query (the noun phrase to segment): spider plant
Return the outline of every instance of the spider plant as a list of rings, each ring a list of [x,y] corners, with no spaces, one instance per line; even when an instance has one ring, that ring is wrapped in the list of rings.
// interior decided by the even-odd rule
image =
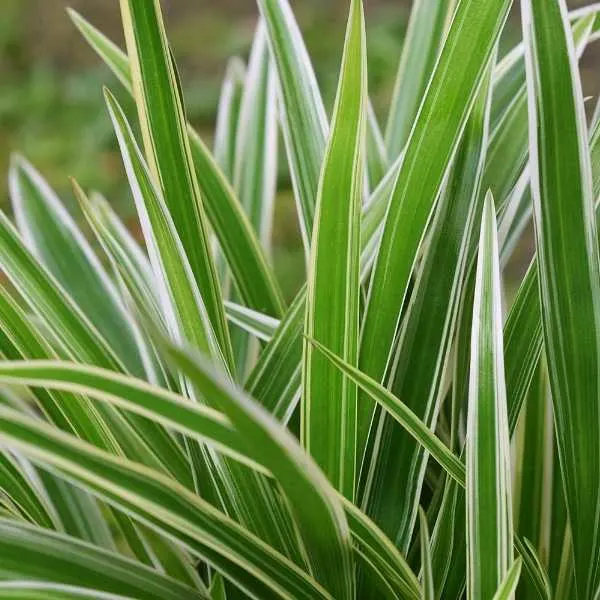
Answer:
[[[368,97],[365,22],[361,0],[351,0],[336,97],[331,115],[326,111],[303,37],[287,0],[258,0],[259,18],[247,66],[235,57],[226,71],[213,149],[187,123],[182,93],[158,0],[120,0],[126,50],[121,49],[75,11],[69,17],[120,83],[117,95],[131,94],[136,110],[127,114],[112,91],[103,91],[143,236],[140,245],[100,193],[72,186],[92,239],[25,157],[14,156],[8,177],[15,221],[0,214],[0,264],[8,282],[0,291],[0,598],[202,599],[258,598],[413,599],[596,598],[600,591],[600,274],[596,212],[600,186],[600,118],[587,121],[577,61],[600,30],[599,4],[568,13],[564,0],[521,0],[523,41],[501,56],[497,48],[511,8],[511,0],[415,0],[385,126],[381,128]],[[287,305],[270,262],[278,162],[287,161],[306,258],[306,284]],[[537,252],[513,295],[504,284],[506,266],[532,220]]]

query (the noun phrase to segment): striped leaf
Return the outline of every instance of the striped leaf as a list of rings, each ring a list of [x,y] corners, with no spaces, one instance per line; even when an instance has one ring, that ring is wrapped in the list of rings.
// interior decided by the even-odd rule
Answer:
[[[522,560],[519,558],[514,561],[505,578],[493,597],[493,600],[512,600],[514,596],[521,574]]]
[[[385,137],[387,150],[391,158],[395,159],[403,150],[408,139],[415,119],[443,43],[444,31],[451,19],[457,0],[417,0],[413,4],[403,47],[387,122]]]
[[[215,137],[213,149],[214,158],[222,172],[231,183],[233,178],[237,129],[244,87],[245,74],[245,66],[241,59],[235,57],[229,60],[221,88],[215,128]]]
[[[236,282],[237,288],[245,302],[251,308],[276,316],[280,316],[284,305],[279,287],[255,236],[251,225],[225,176],[216,163],[215,159],[192,127],[188,124],[187,129],[194,167],[200,188],[203,205]],[[105,36],[74,11],[69,11],[71,17],[85,38],[129,92],[133,93],[132,71],[128,63],[127,56]]]
[[[421,556],[421,568],[423,584],[423,600],[435,600],[434,582],[431,558],[429,533],[426,515],[421,507],[419,511],[420,534]]]
[[[362,2],[355,0],[351,6],[330,139],[325,155],[318,194],[307,290],[305,333],[307,337],[319,341],[352,365],[358,362],[360,241],[360,215],[364,167],[366,104],[366,45]],[[302,443],[336,488],[350,499],[354,499],[356,458],[356,387],[309,343],[305,341],[303,364]]]
[[[569,33],[566,9],[563,1],[541,2],[534,0],[523,3],[523,24],[529,97],[531,177],[538,255],[538,268],[545,347],[556,422],[557,441],[563,481],[572,530],[576,589],[580,597],[594,597],[600,583],[597,513],[600,487],[600,442],[596,431],[600,407],[599,401],[600,337],[600,278],[597,236],[593,211],[592,180],[582,93],[572,39]]]
[[[378,381],[382,381],[387,367],[414,262],[443,180],[493,55],[496,43],[511,4],[510,0],[462,0],[458,5],[438,61],[414,124],[387,213],[380,247],[373,271],[361,338],[360,365],[363,372]],[[359,422],[368,422],[372,407],[368,400],[359,401]],[[359,435],[358,448],[364,447],[366,433]]]
[[[204,559],[248,593],[264,597],[267,588],[277,595],[304,598],[328,597],[324,590],[307,574],[225,515],[175,482],[147,469],[143,469],[133,463],[112,457],[85,444],[25,417],[3,411],[0,416],[0,437],[22,451],[36,462],[58,471],[95,494],[102,495],[105,499],[171,538],[194,554]]]
[[[233,181],[236,192],[258,239],[266,255],[271,256],[271,238],[277,174],[277,139],[278,129],[276,105],[275,73],[270,61],[265,28],[261,20],[257,28],[249,61],[236,132],[234,171]],[[231,330],[232,342],[239,380],[243,381],[247,373],[255,360],[258,349],[257,345],[242,330]],[[231,300],[237,300],[240,296],[235,292]]]
[[[97,257],[58,197],[34,168],[21,157],[13,157],[9,178],[12,204],[18,227],[25,243],[35,256],[54,276],[107,341],[118,353],[119,358],[133,374],[141,375],[145,372],[131,317],[127,313],[115,287],[102,267]],[[99,297],[104,298],[103,302],[98,302]]]
[[[484,208],[481,227],[474,301],[470,369],[466,451],[467,569],[467,589],[469,597],[478,598],[492,597],[506,576],[513,560],[510,449],[504,368],[502,330],[501,288],[495,212],[492,195],[488,194]]]
[[[208,597],[200,590],[195,590],[121,555],[107,551],[65,535],[30,526],[24,523],[0,519],[0,546],[2,557],[0,564],[0,579],[35,580],[56,584],[75,585],[108,593],[123,594],[138,598],[174,600],[197,600]]]
[[[434,431],[446,389],[445,378],[449,362],[462,293],[470,262],[470,242],[479,225],[483,203],[480,187],[487,147],[490,94],[489,81],[490,69],[470,118],[446,187],[440,199],[411,299],[406,311],[394,354],[389,381],[393,393],[411,408],[419,418]],[[361,480],[364,485],[361,501],[371,516],[405,552],[408,548],[413,534],[427,461],[426,453],[393,419],[384,413],[373,420],[369,434],[369,446],[377,449],[364,458]]]
[[[192,158],[179,82],[166,37],[159,1],[120,0],[121,12],[132,75],[132,87],[137,106],[145,153],[153,183],[161,192],[202,297],[220,349],[227,365],[232,366],[231,347],[223,308],[221,292],[210,248],[206,220]]]
[[[305,248],[308,256],[316,207],[319,177],[328,136],[328,121],[310,59],[294,16],[287,0],[258,0],[258,5],[267,28],[270,52],[277,71],[278,94],[281,111],[279,116],[296,200],[300,227]]]

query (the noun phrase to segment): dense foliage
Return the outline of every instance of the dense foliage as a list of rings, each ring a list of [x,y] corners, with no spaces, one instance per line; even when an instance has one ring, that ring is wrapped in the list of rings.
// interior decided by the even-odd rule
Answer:
[[[157,598],[420,599],[595,598],[600,590],[600,266],[595,210],[600,188],[600,118],[587,122],[577,62],[600,30],[600,5],[568,13],[564,0],[522,0],[523,42],[499,58],[498,45],[511,5],[511,0],[415,0],[385,130],[381,131],[369,99],[362,0],[351,0],[335,105],[328,116],[302,36],[287,0],[258,0],[260,16],[247,66],[232,60],[223,84],[215,144],[212,152],[187,122],[177,73],[157,0],[120,0],[127,55],[76,12],[72,21],[134,99],[138,114],[127,115],[111,91],[103,92],[145,242],[142,249],[101,194],[72,185],[95,242],[89,241],[61,201],[23,156],[12,159],[9,182],[16,225],[0,214],[0,264],[9,282],[0,292],[0,598]],[[306,284],[287,307],[272,268],[271,243],[279,161],[289,168],[306,258]],[[514,297],[503,289],[503,271],[533,218],[537,252]]]

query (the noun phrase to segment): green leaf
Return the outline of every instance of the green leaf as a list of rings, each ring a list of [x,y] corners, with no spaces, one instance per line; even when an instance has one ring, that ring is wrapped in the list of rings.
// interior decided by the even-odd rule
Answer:
[[[361,338],[360,365],[363,372],[378,381],[383,381],[414,263],[443,180],[493,56],[496,43],[510,7],[510,0],[463,0],[458,6],[410,136],[387,214],[380,247],[373,271]],[[359,397],[360,421],[367,419],[371,412],[371,403]],[[366,434],[358,439],[358,448],[364,447]]]
[[[264,24],[260,21],[256,31],[249,61],[237,128],[233,182],[237,194],[258,239],[266,255],[271,256],[271,242],[277,174],[278,154],[278,127],[276,107],[276,88],[275,73],[270,61]],[[243,381],[254,361],[258,350],[256,343],[240,330],[232,330],[232,342],[239,380]],[[237,300],[239,294],[233,294],[230,299]]]
[[[177,365],[204,395],[212,398],[216,405],[230,418],[233,425],[243,436],[247,444],[253,448],[260,460],[272,473],[285,493],[290,504],[316,579],[336,598],[348,598],[354,595],[354,574],[351,562],[350,535],[347,522],[340,502],[327,480],[312,461],[308,461],[295,439],[259,406],[237,390],[226,383],[221,376],[212,372],[202,360],[194,358],[182,350],[169,346],[166,350]]]
[[[434,581],[431,559],[429,532],[427,522],[427,518],[422,508],[419,511],[420,535],[421,557],[421,566],[423,585],[423,600],[435,600]]]
[[[178,77],[166,38],[159,0],[141,3],[136,0],[122,0],[120,4],[132,76],[134,97],[136,101],[146,156],[153,183],[160,189],[199,290],[202,295],[219,346],[227,364],[232,367],[231,347],[223,307],[220,287],[211,254],[206,221],[192,159],[192,155],[187,133],[183,104]]]
[[[553,484],[554,432],[551,404],[548,392],[548,380],[545,362],[541,360],[528,393],[520,424],[516,434],[516,466],[514,496],[515,529],[521,539],[531,540],[532,547],[544,556],[548,556],[552,528],[559,525],[559,520],[553,512],[551,489]],[[531,584],[526,577],[520,582],[520,592],[528,597],[532,593]]]
[[[417,0],[412,7],[394,88],[385,135],[387,149],[391,158],[395,159],[405,147],[444,40],[444,31],[450,20],[457,0]]]
[[[514,596],[521,574],[522,560],[518,557],[513,563],[501,585],[493,596],[493,600],[512,600]]]
[[[480,187],[487,147],[490,95],[489,88],[490,69],[471,115],[444,191],[440,197],[410,301],[406,309],[390,369],[389,384],[394,395],[402,400],[431,430],[435,430],[441,405],[446,392],[445,377],[449,362],[464,284],[469,271],[471,240],[479,229],[483,200]],[[403,551],[407,551],[412,537],[428,458],[422,447],[390,417],[384,413],[375,415],[369,434],[369,446],[375,449],[371,455],[365,454],[361,482],[365,485],[361,500],[372,517]]]
[[[354,504],[343,498],[344,507],[355,545],[355,556],[362,559],[363,565],[376,575],[377,580],[381,585],[379,592],[391,588],[398,598],[414,599],[421,598],[419,582],[407,563],[394,545],[376,525],[361,511]]]
[[[259,339],[266,342],[270,341],[280,325],[280,321],[236,303],[225,301],[226,314],[229,321]]]
[[[91,248],[60,200],[38,173],[22,157],[13,157],[9,177],[12,204],[17,224],[24,241],[33,254],[51,273],[94,325],[131,373],[142,376],[145,372],[132,320],[126,311],[116,289]],[[98,303],[100,296],[104,300]]]
[[[367,168],[369,185],[370,189],[375,189],[384,177],[389,167],[389,162],[383,136],[375,112],[370,101],[367,106],[366,154]]]
[[[203,559],[248,593],[263,597],[267,588],[278,595],[302,598],[328,598],[328,594],[306,573],[224,514],[173,480],[123,459],[118,459],[30,419],[4,410],[0,413],[0,437],[36,462],[54,470],[116,506],[160,532]]]
[[[208,597],[202,590],[195,590],[121,555],[101,549],[71,537],[17,522],[0,518],[0,550],[2,557],[0,564],[0,579],[34,580],[57,584],[75,585],[108,593],[125,594],[150,600],[195,600]]]
[[[194,167],[201,192],[204,209],[217,236],[221,249],[226,257],[241,296],[249,307],[276,317],[283,313],[284,303],[277,282],[241,205],[226,178],[217,165],[215,159],[192,127],[188,124],[187,129]],[[127,58],[117,46],[74,11],[68,11],[71,17],[90,45],[106,63],[128,91],[132,93],[132,77]]]
[[[247,70],[244,90],[241,102],[237,131],[235,151],[234,186],[241,203],[265,252],[270,256],[271,246],[271,235],[277,171],[277,159],[276,76],[270,63],[265,25],[261,20],[257,28]]]
[[[234,180],[235,149],[240,110],[246,73],[245,66],[241,59],[234,57],[228,62],[221,88],[216,120],[213,153],[215,162],[225,177],[231,184]],[[218,237],[214,237],[213,243],[216,265],[224,294],[226,296],[226,287],[229,282],[226,258],[220,250]],[[197,177],[201,186],[202,180],[197,171]]]
[[[224,364],[199,293],[166,208],[157,190],[153,187],[128,125],[119,107],[111,96],[107,94],[107,100],[120,145],[138,210],[156,274],[160,277],[165,305],[163,309],[168,319],[172,337],[179,342],[187,341],[211,357],[223,368]],[[268,506],[285,521],[287,516],[284,507],[277,508],[278,502],[275,492],[267,487],[258,479],[250,482],[245,472],[232,465],[225,465],[211,453],[201,447],[191,449],[196,487],[202,481],[205,488],[211,491],[215,502],[223,503],[227,509],[263,535],[271,534],[273,543],[286,545],[278,538],[289,536],[279,528],[287,528],[277,519],[262,519],[260,511],[252,511],[250,507],[257,503]],[[197,395],[186,382],[187,392],[193,399],[207,401],[203,394]],[[293,553],[297,544],[291,539],[289,551]]]
[[[51,497],[54,508],[62,524],[57,530],[100,547],[115,551],[116,547],[109,524],[97,500],[86,492],[69,484],[47,472],[40,470],[39,477],[43,484],[47,494]]]
[[[120,370],[120,364],[105,341],[62,288],[58,282],[31,255],[6,217],[0,213],[0,262],[6,274],[14,283],[24,298],[58,342],[62,350],[71,358],[89,363]],[[102,415],[104,426],[109,428],[109,435],[114,435],[127,455],[143,463],[147,462],[156,466],[156,457],[145,441],[154,435],[145,430],[145,424],[139,421],[130,423],[115,411],[105,411]],[[12,311],[12,318],[17,314]]]
[[[81,360],[85,360],[95,364],[113,367],[120,371],[120,362],[106,341],[52,275],[41,265],[27,248],[5,214],[0,214],[0,263],[5,274],[31,308],[55,337],[60,346],[77,356]]]
[[[300,290],[272,338],[263,351],[256,365],[245,384],[245,389],[277,418],[287,423],[298,401],[300,394],[303,325],[305,308],[306,288]],[[365,282],[378,247],[381,225],[385,217],[390,196],[401,162],[400,157],[391,167],[364,207],[361,229],[361,283]]]
[[[4,598],[12,600],[70,600],[85,599],[110,600],[129,600],[124,595],[108,594],[95,589],[86,589],[84,588],[44,582],[9,581],[7,582],[0,582],[0,598]]]
[[[600,573],[597,567],[599,549],[596,516],[600,499],[600,441],[596,432],[600,409],[599,399],[600,341],[600,264],[593,207],[592,180],[583,99],[572,39],[568,31],[566,8],[562,0],[547,2],[535,0],[523,3],[523,23],[529,96],[531,173],[538,256],[538,267],[545,345],[556,423],[557,440],[563,481],[572,530],[577,594],[582,597],[593,597],[600,583]]]
[[[346,363],[336,355],[312,339],[314,346],[327,357],[338,369],[344,373],[362,389],[370,398],[381,406],[416,440],[421,444],[452,478],[463,486],[465,482],[465,468],[462,462],[410,409],[381,385],[354,367]]]
[[[212,327],[207,308],[197,286],[186,254],[164,201],[159,191],[154,185],[135,141],[130,127],[114,96],[106,90],[106,101],[118,141],[153,267],[154,273],[161,286],[162,311],[167,315],[170,332],[177,339],[185,339],[221,364],[226,365],[215,333]]]
[[[305,335],[330,348],[344,360],[355,366],[358,360],[360,267],[360,211],[365,172],[364,158],[366,108],[366,45],[362,1],[354,0],[351,5],[337,95],[328,146],[325,154],[318,195],[307,288]],[[321,467],[336,489],[352,501],[355,493],[357,388],[309,343],[305,341],[303,363],[302,442],[307,451]]]
[[[215,136],[213,152],[215,160],[222,172],[230,182],[233,182],[236,138],[245,79],[245,67],[241,59],[235,57],[229,60],[221,88],[220,97],[215,128]]]
[[[506,322],[504,330],[506,367],[506,377],[509,411],[509,423],[511,434],[515,429],[519,414],[540,359],[543,345],[542,318],[539,293],[537,258],[534,257],[517,293]],[[596,120],[593,125],[589,141],[589,149],[592,161],[593,197],[598,198],[600,190],[600,121]],[[600,211],[600,203],[596,203],[596,222],[598,222]]]
[[[26,462],[25,465],[11,454],[3,450],[0,454],[0,491],[4,501],[8,500],[14,508],[19,516],[43,528],[61,528],[61,523],[48,495],[36,474]]]
[[[280,119],[297,206],[301,233],[307,255],[310,249],[310,241],[315,213],[319,179],[328,133],[328,121],[310,59],[294,16],[287,0],[259,0],[258,5],[267,28],[271,56],[277,69],[279,103],[281,108]]]
[[[529,581],[533,583],[534,589],[537,595],[540,600],[550,600],[553,596],[549,580],[544,568],[535,550],[528,539],[523,539],[515,538],[515,545],[519,552],[525,568],[525,572]],[[555,597],[568,597],[569,595],[562,595],[557,588],[557,595]]]
[[[0,379],[3,383],[24,385],[36,387],[43,386],[49,390],[69,390],[76,389],[101,402],[106,402],[147,417],[181,434],[206,441],[219,451],[261,472],[266,472],[267,464],[261,454],[254,451],[258,447],[243,440],[226,417],[212,409],[188,402],[182,397],[142,381],[108,371],[70,363],[44,361],[10,362],[0,363]],[[415,576],[395,547],[375,525],[354,505],[340,497],[349,523],[356,551],[373,565],[401,597],[419,598],[419,586]],[[323,479],[326,491],[330,485]]]
[[[479,248],[473,313],[466,448],[467,481],[466,490],[467,520],[467,588],[469,597],[480,598],[492,597],[504,579],[513,560],[510,449],[504,368],[502,330],[501,287],[495,213],[492,195],[488,193],[483,212]]]

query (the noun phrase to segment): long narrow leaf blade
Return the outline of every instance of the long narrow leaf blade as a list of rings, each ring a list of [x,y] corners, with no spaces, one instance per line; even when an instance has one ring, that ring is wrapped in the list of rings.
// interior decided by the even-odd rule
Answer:
[[[278,317],[283,311],[284,303],[276,280],[242,207],[226,177],[217,164],[216,160],[189,123],[187,129],[194,167],[205,209],[236,282],[237,288],[248,307]],[[133,93],[132,72],[125,54],[110,40],[74,11],[69,11],[70,16],[89,44],[102,59],[130,93]]]
[[[417,0],[413,4],[403,47],[388,118],[385,136],[388,153],[393,160],[400,155],[408,139],[410,132],[443,42],[444,29],[457,0]]]
[[[140,2],[136,0],[121,0],[121,11],[132,74],[134,96],[136,101],[146,156],[155,185],[161,189],[175,227],[189,261],[192,272],[201,293],[221,351],[228,365],[232,365],[231,347],[224,312],[220,287],[211,253],[206,218],[194,169],[188,137],[180,86],[174,63],[166,38],[159,0]]]
[[[366,46],[362,1],[354,0],[351,5],[337,96],[329,143],[325,155],[318,196],[308,282],[305,330],[307,337],[317,340],[351,364],[356,365],[358,358],[359,317],[360,219],[364,164],[366,104]],[[349,499],[354,499],[356,460],[356,387],[309,343],[305,341],[303,371],[302,432],[303,445],[321,467],[335,487]]]
[[[495,213],[492,195],[488,193],[482,220],[475,290],[472,331],[466,452],[467,476],[466,496],[467,512],[467,588],[469,597],[480,598],[492,597],[504,579],[513,561],[510,450],[503,355],[500,272]]]
[[[568,31],[566,7],[562,0],[543,1],[527,0],[522,6],[526,64],[529,95],[531,176],[538,255],[538,269],[546,354],[556,421],[557,441],[566,500],[572,529],[576,587],[579,597],[594,597],[600,584],[598,524],[600,493],[600,442],[597,432],[597,424],[600,417],[600,263],[593,205],[591,170],[582,93],[571,35]]]
[[[287,0],[259,0],[258,4],[267,28],[271,55],[277,68],[281,124],[297,203],[300,227],[306,251],[309,251],[317,198],[319,175],[325,150],[328,130],[328,122],[323,103],[311,62],[293,13]]]
[[[150,600],[197,600],[207,597],[200,591],[196,591],[135,561],[64,535],[0,518],[0,579],[23,579],[84,586],[110,593],[120,593]]]
[[[511,0],[462,0],[458,5],[441,53],[412,130],[387,214],[378,256],[373,271],[362,333],[360,365],[363,372],[381,382],[386,370],[414,262],[443,180],[492,57],[511,4]],[[368,415],[372,409],[367,401],[358,409]],[[365,433],[359,441],[359,448],[364,445]]]

